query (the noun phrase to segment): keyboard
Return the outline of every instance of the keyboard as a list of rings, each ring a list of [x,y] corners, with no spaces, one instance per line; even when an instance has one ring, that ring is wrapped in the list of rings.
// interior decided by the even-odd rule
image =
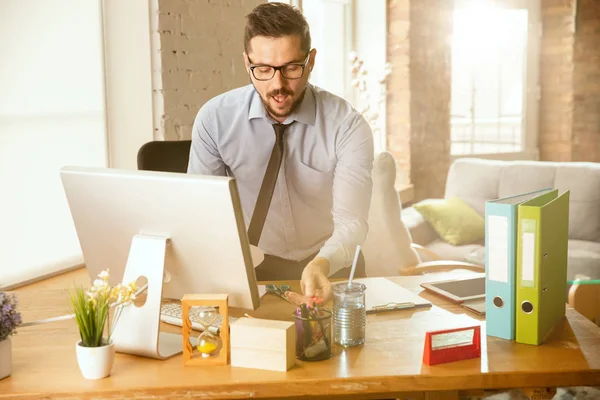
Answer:
[[[166,323],[182,327],[182,308],[180,303],[163,303],[161,306],[160,320]],[[190,309],[189,318],[192,325],[192,329],[199,331],[204,331],[204,327],[199,322],[195,311],[199,307],[191,307]],[[219,313],[215,322],[209,329],[209,333],[218,334],[222,323],[222,317]],[[229,316],[228,321],[230,324],[239,318]]]

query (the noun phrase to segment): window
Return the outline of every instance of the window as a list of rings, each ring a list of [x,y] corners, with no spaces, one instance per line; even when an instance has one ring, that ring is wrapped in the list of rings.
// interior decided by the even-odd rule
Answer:
[[[354,100],[355,94],[350,84],[351,79],[349,54],[354,50],[353,29],[353,0],[271,0],[271,2],[283,2],[299,8],[309,24],[311,32],[312,47],[317,49],[316,63],[311,75],[310,82],[315,85],[350,101]]]
[[[312,47],[317,49],[317,61],[312,72],[311,81],[314,85],[321,87],[341,97],[348,99],[353,99],[353,91],[350,85],[350,67],[349,54],[353,49],[352,0],[302,0],[302,10],[311,28]]]
[[[539,34],[539,1],[515,1],[503,3],[501,7],[489,2],[459,1],[454,12],[454,26],[452,60],[451,143],[451,154],[455,156],[516,153],[526,154],[536,159],[538,85],[537,81],[537,53]]]
[[[310,26],[313,49],[317,49],[316,63],[311,75],[311,83],[348,100],[359,110],[365,109],[367,100],[372,110],[379,110],[377,121],[371,124],[374,132],[375,152],[386,150],[385,107],[385,94],[379,81],[385,72],[387,52],[386,43],[386,17],[387,1],[376,0],[278,0],[282,2],[291,4],[301,9]],[[350,57],[353,52],[363,61],[368,74],[366,78],[368,98],[359,96],[358,91],[352,85],[352,62]]]
[[[0,219],[2,226],[0,237],[0,287],[12,285],[81,264],[83,260],[58,171],[65,165],[107,166],[107,156],[102,59],[101,16],[99,1],[56,0],[51,2],[40,2],[36,0],[3,1],[0,23],[0,163]]]

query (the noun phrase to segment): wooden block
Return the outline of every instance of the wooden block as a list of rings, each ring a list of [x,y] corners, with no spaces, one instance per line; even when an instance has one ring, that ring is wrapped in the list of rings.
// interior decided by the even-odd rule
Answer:
[[[183,351],[183,359],[184,365],[228,365],[230,358],[230,347],[228,309],[228,294],[201,294],[185,294],[182,299],[182,321]],[[220,337],[222,341],[222,347],[217,355],[205,359],[198,351],[194,352],[195,347],[191,344],[189,339],[192,328],[189,318],[189,314],[191,306],[214,306],[222,317],[222,322],[220,330]]]
[[[240,318],[231,324],[231,366],[262,369],[285,372],[295,365],[295,352],[296,334],[294,322],[270,320],[255,318]]]

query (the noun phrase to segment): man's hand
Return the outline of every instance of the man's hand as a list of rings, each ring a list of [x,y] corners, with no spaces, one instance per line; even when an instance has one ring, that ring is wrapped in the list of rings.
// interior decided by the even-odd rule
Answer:
[[[286,294],[290,299],[292,301],[298,304],[305,303],[308,305],[312,306],[312,302],[316,299],[319,299],[318,303],[324,303],[330,300],[332,296],[332,287],[331,283],[327,277],[329,272],[329,260],[323,257],[317,257],[307,264],[302,273],[300,285],[301,284],[302,295],[290,292]]]

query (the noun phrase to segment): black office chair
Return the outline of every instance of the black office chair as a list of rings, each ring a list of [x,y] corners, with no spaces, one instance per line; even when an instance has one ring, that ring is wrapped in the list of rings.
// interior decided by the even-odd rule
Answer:
[[[139,150],[137,156],[137,166],[138,170],[143,170],[186,173],[188,165],[191,140],[182,140],[180,141],[154,141],[144,144]]]

